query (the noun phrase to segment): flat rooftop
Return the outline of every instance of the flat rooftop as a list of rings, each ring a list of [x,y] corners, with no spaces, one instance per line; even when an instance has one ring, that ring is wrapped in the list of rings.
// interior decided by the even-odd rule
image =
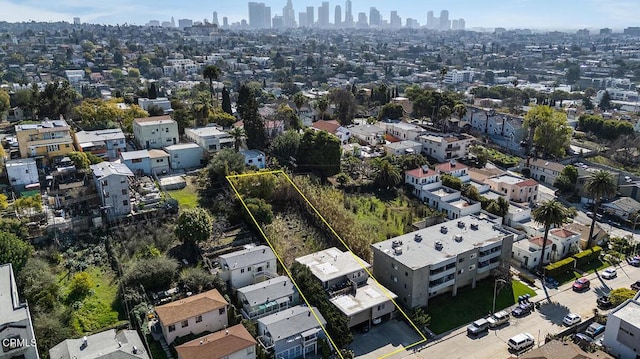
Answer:
[[[628,323],[636,328],[640,328],[640,305],[639,296],[637,295],[634,297],[637,298],[629,301],[623,306],[611,313],[612,314]]]
[[[28,310],[26,306],[22,306],[19,300],[14,275],[9,264],[0,265],[0,327],[3,324],[17,322],[28,319]]]
[[[200,137],[214,137],[231,136],[227,133],[217,128],[212,126],[206,126],[208,127],[193,128],[189,128],[184,131],[187,132],[191,132]]]
[[[416,269],[447,260],[475,248],[502,241],[504,237],[511,235],[495,227],[495,223],[488,219],[470,215],[399,236],[385,241],[373,244],[372,247],[386,254],[409,268]],[[401,241],[402,254],[396,254],[392,246],[394,241]],[[441,242],[444,247],[440,250],[435,250],[435,242]],[[463,237],[459,242],[454,239],[457,234]],[[441,227],[447,227],[447,233],[442,233]],[[415,241],[416,235],[422,236],[420,241]],[[464,227],[460,228],[458,222],[464,223]],[[472,224],[477,225],[477,229],[471,229]]]
[[[393,292],[376,283],[369,277],[366,285],[357,289],[355,296],[347,294],[334,297],[330,301],[347,316],[351,316],[374,307],[383,303],[390,301],[390,298],[395,299],[398,297]]]
[[[508,175],[502,175],[500,176],[491,178],[489,179],[495,182],[499,182],[514,185],[523,181],[524,181],[524,179]]]
[[[363,269],[363,266],[369,268],[370,264],[359,258],[350,252],[343,252],[336,247],[332,247],[325,250],[313,253],[302,257],[296,258],[296,261],[308,267],[317,278],[323,282],[342,277],[346,275]]]

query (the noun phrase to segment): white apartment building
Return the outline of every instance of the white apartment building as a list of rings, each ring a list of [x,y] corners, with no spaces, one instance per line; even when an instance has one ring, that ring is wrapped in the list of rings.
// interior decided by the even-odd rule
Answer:
[[[133,130],[137,143],[144,149],[160,149],[164,147],[177,144],[179,141],[178,127],[176,122],[169,116],[158,116],[156,117],[140,118],[133,120]]]
[[[39,183],[39,177],[35,158],[27,158],[25,159],[18,159],[6,161],[5,165],[8,178],[11,186],[25,186],[31,184]]]
[[[455,69],[447,72],[444,77],[444,83],[448,84],[469,83],[474,81],[475,75],[475,71],[471,70],[455,70]]]
[[[185,129],[185,136],[191,141],[198,145],[207,153],[211,154],[225,148],[233,148],[236,140],[226,132],[214,126],[205,126],[207,127],[191,128]]]
[[[271,278],[276,276],[277,269],[276,258],[272,250],[268,246],[262,245],[257,246],[247,246],[242,250],[233,252],[219,256],[218,260],[221,270],[219,274],[220,278],[227,282],[234,289],[241,288],[255,283],[266,278]]]
[[[418,142],[422,143],[423,148],[422,153],[434,158],[440,162],[444,162],[463,157],[467,155],[470,147],[474,139],[473,136],[465,134],[444,134],[429,133],[418,136],[417,139]]]

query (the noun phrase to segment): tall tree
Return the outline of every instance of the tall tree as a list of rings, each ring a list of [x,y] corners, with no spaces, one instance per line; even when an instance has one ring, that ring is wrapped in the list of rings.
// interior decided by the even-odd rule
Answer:
[[[542,250],[539,261],[538,266],[539,271],[542,272],[543,270],[544,257],[548,238],[548,233],[552,226],[557,227],[562,226],[569,216],[566,208],[561,203],[556,200],[544,202],[532,212],[532,218],[537,222],[543,224],[545,230],[543,239]],[[547,300],[549,300],[548,293],[547,295]],[[543,288],[545,284],[543,281]]]
[[[222,110],[227,113],[231,115],[233,115],[229,90],[225,87],[223,87],[222,92]]]
[[[338,121],[342,126],[346,126],[351,124],[355,115],[357,106],[355,98],[353,94],[349,91],[345,89],[338,89],[331,92],[330,97],[331,101],[336,105],[336,116]]]
[[[340,140],[335,136],[325,131],[315,131],[308,128],[303,134],[298,151],[297,165],[299,170],[303,172],[310,171],[317,173],[324,181],[328,177],[336,174],[340,172],[340,163],[341,153]]]
[[[244,128],[247,138],[247,146],[251,149],[259,149],[261,150],[265,148],[267,144],[267,137],[265,123],[258,111],[258,105],[253,92],[249,96],[247,103],[243,109],[244,114],[242,119],[244,124]]]
[[[593,235],[598,211],[604,197],[614,197],[617,191],[617,184],[612,173],[604,170],[599,170],[590,177],[585,184],[584,189],[588,194],[590,194],[594,202],[593,215],[592,222],[590,228],[587,246],[589,249],[593,244]]]
[[[612,108],[611,103],[611,99],[610,95],[608,91],[605,91],[598,105],[598,106],[602,111],[606,111]]]
[[[553,117],[553,110],[549,106],[543,105],[538,105],[529,110],[525,117],[525,119],[523,123],[523,127],[528,128],[528,136],[526,148],[527,148],[527,168],[529,165],[531,153],[534,145],[534,138],[537,128],[545,122],[549,120]]]
[[[213,219],[206,209],[198,207],[199,208],[190,208],[183,210],[178,218],[175,229],[175,235],[185,243],[194,243],[205,241],[211,238],[213,231]]]
[[[0,90],[0,120],[2,119],[5,114],[9,111],[10,105],[10,98],[7,92],[3,90]]]
[[[324,116],[329,104],[328,100],[324,97],[322,97],[317,100],[316,105],[318,109],[320,112],[321,120],[324,120]]]
[[[293,100],[297,110],[299,112],[302,107],[306,102],[306,98],[303,94],[302,92],[298,92],[293,96]]]
[[[244,118],[247,105],[249,102],[250,97],[254,97],[255,96],[252,90],[246,84],[242,84],[238,91],[238,98],[236,102],[236,107],[238,115],[239,113],[240,118]]]
[[[0,263],[4,264],[8,263],[12,263],[15,273],[19,272],[27,262],[33,251],[33,247],[28,243],[17,237],[15,234],[7,232],[0,232]]]
[[[388,160],[386,159],[382,159],[377,166],[377,173],[375,181],[380,187],[383,187],[388,189],[396,186],[402,182],[402,175],[397,167]]]
[[[222,73],[219,67],[218,67],[214,65],[207,65],[203,70],[203,76],[204,78],[209,80],[209,84],[211,95],[212,102],[213,102],[215,107],[217,107],[217,95],[214,101],[214,94],[213,81],[217,81],[221,75]]]
[[[235,127],[228,131],[228,134],[232,136],[234,139],[234,148],[236,152],[238,152],[246,135],[244,129],[240,127]]]

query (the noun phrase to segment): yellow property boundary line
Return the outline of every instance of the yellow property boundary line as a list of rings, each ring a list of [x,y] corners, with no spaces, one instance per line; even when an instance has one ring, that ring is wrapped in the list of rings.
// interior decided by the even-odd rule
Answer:
[[[422,339],[401,349],[396,350],[378,358],[380,359],[385,358],[426,342],[427,339],[392,297],[384,286],[383,287],[366,267],[361,259],[351,251],[349,247],[301,191],[287,174],[281,170],[275,171],[268,171],[226,176],[227,181],[229,182],[233,190],[254,223],[274,253],[278,261],[287,274],[305,302],[307,306],[311,309],[312,307],[302,292],[293,278],[291,273],[280,256],[278,254],[256,219],[247,206],[244,200],[233,183],[232,179],[246,177],[266,175],[283,175],[287,180],[319,217],[332,233],[351,254],[358,263],[376,284],[419,335]],[[311,310],[331,344],[336,350],[341,359],[345,359],[333,340],[329,335],[325,327],[323,326],[314,310]]]

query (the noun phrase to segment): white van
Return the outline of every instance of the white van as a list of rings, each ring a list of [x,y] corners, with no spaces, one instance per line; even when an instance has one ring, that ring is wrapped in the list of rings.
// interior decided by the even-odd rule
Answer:
[[[534,338],[531,334],[527,333],[521,333],[513,337],[508,340],[508,344],[509,348],[517,352],[519,352],[534,345]]]
[[[508,312],[506,311],[499,311],[487,319],[491,328],[495,328],[508,322],[509,322],[510,316]]]

